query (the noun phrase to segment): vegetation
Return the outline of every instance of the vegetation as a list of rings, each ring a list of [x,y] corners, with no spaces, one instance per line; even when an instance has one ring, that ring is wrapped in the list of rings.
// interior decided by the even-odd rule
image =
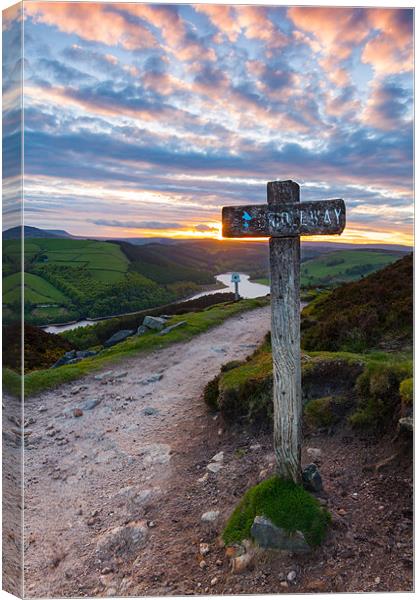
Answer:
[[[150,351],[162,348],[174,343],[186,341],[214,326],[218,325],[228,318],[238,313],[267,305],[267,300],[263,298],[216,305],[200,312],[195,312],[174,316],[169,323],[173,324],[182,320],[186,321],[188,325],[176,329],[164,336],[160,336],[153,331],[140,336],[134,335],[123,342],[112,347],[101,351],[98,355],[87,358],[75,364],[66,365],[53,369],[34,371],[25,375],[25,395],[30,396],[47,389],[55,387],[63,383],[75,380],[89,373],[112,363],[117,363],[123,359],[138,353]]]
[[[414,398],[413,397],[413,377],[402,380],[399,387],[399,392],[402,402],[407,406],[412,406]]]
[[[402,253],[390,250],[339,250],[327,253],[304,262],[301,269],[301,287],[328,286],[335,285],[356,280],[382,268],[391,263],[402,256]]]
[[[29,325],[25,325],[24,332],[24,362],[25,372],[31,371],[35,368],[42,369],[49,368],[66,352],[73,349],[73,345],[62,337],[47,333],[40,329]],[[3,365],[16,371],[21,368],[21,322],[3,327]]]
[[[311,426],[318,428],[327,428],[332,426],[336,421],[338,417],[334,414],[333,407],[334,399],[331,395],[326,397],[313,399],[308,401],[304,408],[305,422]]]
[[[318,500],[300,486],[290,481],[286,481],[274,476],[249,489],[244,496],[230,517],[222,534],[223,541],[228,545],[241,542],[251,537],[251,529],[255,516],[264,516],[272,521],[275,525],[284,529],[290,533],[301,531],[309,545],[316,546],[322,542],[325,536],[330,517],[329,513],[319,505]]]
[[[343,285],[330,292],[324,294],[303,310],[302,333],[302,345],[305,350],[343,350],[353,352],[363,352],[373,348],[398,349],[410,347],[412,343],[413,319],[413,257],[411,253],[398,261],[360,281]]]

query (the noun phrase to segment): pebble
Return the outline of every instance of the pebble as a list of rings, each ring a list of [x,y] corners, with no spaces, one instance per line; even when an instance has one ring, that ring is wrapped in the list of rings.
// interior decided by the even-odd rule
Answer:
[[[288,582],[292,582],[296,579],[297,573],[296,575],[296,571],[292,570],[287,575],[287,580]]]
[[[112,571],[113,570],[109,567],[105,567],[101,570],[101,574],[105,575],[111,573]]]
[[[375,584],[379,584],[381,582],[381,578],[379,576],[375,578]]]
[[[202,514],[201,519],[202,522],[215,522],[218,518],[220,514],[220,511],[209,511]]]
[[[218,581],[218,579],[219,578],[215,577],[211,580],[210,584],[212,587],[216,585]]]
[[[347,515],[347,511],[345,509],[341,508],[336,512],[340,515],[343,516]]]
[[[213,457],[211,460],[211,462],[219,462],[223,461],[224,457],[224,453],[225,452],[221,451],[220,452],[213,456]]]
[[[46,412],[47,410],[46,406],[42,405],[38,408],[38,412],[43,413],[41,412]]]
[[[322,453],[321,449],[317,448],[307,448],[307,453],[310,457],[315,459],[320,458],[321,458],[322,454]]]
[[[83,412],[82,409],[78,408],[75,408],[73,411],[73,416],[75,417],[79,417],[83,416]]]
[[[217,474],[220,470],[221,470],[222,466],[220,462],[213,462],[215,463],[210,463],[207,465],[207,469],[213,473]]]
[[[280,584],[281,587],[287,588],[288,586],[288,585],[287,581],[281,581]]]
[[[156,525],[154,521],[152,520],[150,521],[148,521],[147,524],[149,528],[154,528]]]
[[[205,556],[210,553],[210,547],[208,543],[200,543],[199,549],[200,555]]]
[[[200,569],[204,569],[206,566],[206,562],[203,560],[201,560],[199,564]]]
[[[204,483],[208,480],[209,474],[208,472],[203,476],[196,481],[199,483]]]

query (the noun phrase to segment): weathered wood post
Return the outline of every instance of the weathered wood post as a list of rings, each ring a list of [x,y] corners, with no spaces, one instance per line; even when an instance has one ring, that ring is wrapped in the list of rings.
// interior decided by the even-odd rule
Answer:
[[[340,199],[300,203],[300,189],[297,183],[289,180],[269,182],[267,188],[268,205],[257,205],[234,207],[224,207],[222,211],[223,237],[270,237],[271,305],[271,328],[273,363],[274,446],[278,473],[281,477],[297,482],[301,481],[301,417],[302,413],[300,347],[300,235],[322,235],[341,234],[344,229],[346,218],[344,201]]]
[[[270,237],[269,243],[270,251],[271,301],[271,331],[273,366],[273,408],[274,446],[278,476],[298,482],[301,478],[302,397],[301,392],[300,329],[300,238],[296,235],[292,237]],[[280,218],[287,208],[300,201],[300,186],[292,181],[276,181],[267,183],[267,197],[269,209]]]

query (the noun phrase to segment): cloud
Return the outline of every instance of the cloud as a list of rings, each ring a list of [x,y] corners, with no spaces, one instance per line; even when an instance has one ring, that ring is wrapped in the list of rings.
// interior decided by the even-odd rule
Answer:
[[[194,229],[199,232],[217,232],[219,231],[217,227],[211,227],[205,224],[199,224],[194,226]]]
[[[116,227],[128,229],[137,229],[158,230],[162,230],[185,229],[185,225],[178,223],[169,222],[151,221],[141,221],[137,222],[129,221],[124,221],[101,219],[88,219],[91,223],[102,226]]]
[[[388,80],[375,82],[362,114],[362,119],[366,124],[379,130],[394,131],[399,128],[406,126],[411,126],[412,108],[412,102],[411,95],[404,86],[399,85],[397,81],[390,79],[386,79]]]
[[[70,34],[75,34],[84,39],[113,46],[120,45],[128,50],[144,48],[154,48],[157,44],[156,39],[150,31],[138,23],[134,24],[129,22],[126,18],[113,8],[118,5],[94,3],[46,2],[31,2],[24,5],[25,16],[30,16],[37,23],[42,23],[55,26],[61,31]]]

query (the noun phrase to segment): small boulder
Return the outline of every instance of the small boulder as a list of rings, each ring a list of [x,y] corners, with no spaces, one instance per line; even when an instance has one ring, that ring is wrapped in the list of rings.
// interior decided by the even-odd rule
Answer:
[[[412,433],[413,431],[413,417],[403,417],[399,419],[398,424],[398,430]]]
[[[142,325],[140,325],[137,330],[137,331],[136,335],[138,336],[146,334],[149,330],[146,326]]]
[[[91,356],[95,356],[97,353],[96,351],[88,350],[83,350],[81,351],[77,351],[76,354],[75,358],[80,359],[86,358]]]
[[[317,467],[313,462],[303,469],[302,476],[302,480],[304,488],[311,492],[317,493],[323,490],[322,480],[321,476]]]
[[[297,553],[305,553],[310,551],[310,547],[306,541],[302,532],[298,531],[290,533],[282,528],[275,525],[267,517],[257,515],[254,520],[251,530],[251,534],[256,543],[262,548],[272,548]]]
[[[80,407],[83,411],[90,410],[91,410],[100,404],[101,400],[96,398],[90,398],[92,399],[87,399]]]
[[[220,513],[220,511],[209,511],[204,513],[201,517],[201,521],[207,523],[212,523],[218,520]]]
[[[104,347],[108,348],[109,347],[113,346],[123,341],[132,335],[133,335],[134,331],[132,330],[120,330],[114,334],[104,343]]]
[[[185,321],[181,321],[179,322],[174,324],[166,327],[162,330],[160,331],[158,335],[162,336],[167,334],[176,329],[183,326],[187,325],[187,322]]]
[[[166,324],[166,320],[160,317],[148,316],[146,316],[143,321],[143,325],[149,329],[151,329],[159,331],[163,330]]]

